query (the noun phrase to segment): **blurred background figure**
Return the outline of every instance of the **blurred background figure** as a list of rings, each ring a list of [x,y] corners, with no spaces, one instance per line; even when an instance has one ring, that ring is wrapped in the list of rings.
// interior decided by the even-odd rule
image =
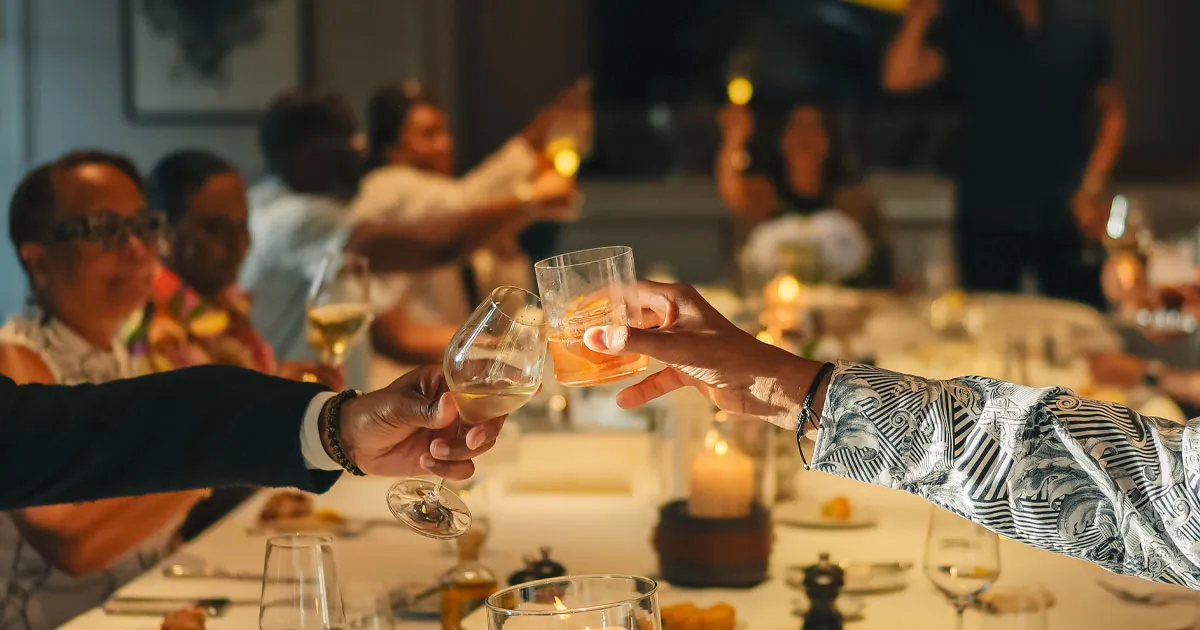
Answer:
[[[467,223],[455,217],[437,217],[416,223],[363,219],[352,215],[350,203],[358,193],[366,156],[358,142],[356,118],[343,97],[334,93],[297,90],[278,95],[259,123],[259,139],[269,176],[249,190],[251,247],[241,273],[241,284],[255,296],[252,320],[258,330],[263,332],[281,360],[313,360],[314,353],[307,340],[305,298],[323,262],[331,253],[345,251],[361,255],[376,273],[434,268],[465,255],[489,242],[496,233],[521,229],[531,219],[524,204],[501,208]],[[367,352],[357,344],[346,362],[346,384],[365,388],[368,369]]]
[[[151,305],[146,319],[129,341],[134,356],[144,355],[146,371],[163,371],[204,364],[227,364],[298,380],[307,374],[319,375],[324,383],[337,390],[342,383],[337,373],[314,362],[275,362],[273,349],[253,326],[250,317],[252,297],[238,287],[237,278],[250,245],[246,186],[234,166],[212,153],[198,150],[183,150],[165,156],[150,172],[147,184],[148,206],[165,214],[171,231],[169,252],[155,273]]]
[[[492,215],[526,207],[530,218],[565,215],[576,194],[574,181],[557,173],[543,156],[550,131],[557,123],[586,106],[585,90],[580,84],[563,93],[522,131],[462,178],[453,178],[454,144],[447,115],[421,92],[418,84],[410,81],[377,89],[368,103],[368,171],[354,204],[357,218],[417,223],[433,217],[450,218],[468,225]],[[496,233],[484,246],[461,262],[424,273],[390,278],[386,300],[391,307],[374,322],[371,336],[375,349],[402,363],[421,363],[438,360],[458,325],[495,286],[506,285],[531,288],[530,259],[523,251],[522,236],[541,227],[537,223]],[[549,255],[545,246],[537,248],[533,255]]]
[[[130,378],[137,373],[120,337],[126,321],[143,307],[150,295],[159,249],[165,244],[166,220],[160,213],[147,210],[140,173],[126,157],[101,152],[75,152],[33,170],[20,183],[9,205],[9,234],[26,272],[33,300],[24,313],[10,317],[0,330],[0,372],[18,383],[83,384]],[[7,513],[0,521],[0,575],[6,595],[0,626],[49,630],[105,600],[120,586],[150,568],[171,550],[176,532],[191,507],[209,493],[205,490],[27,509]]]
[[[1125,111],[1121,90],[1114,81],[1113,44],[1103,15],[1092,4],[1058,0],[914,0],[909,6],[904,22],[887,51],[882,73],[883,85],[892,92],[911,92],[947,76],[961,98],[964,126],[957,185],[956,247],[960,280],[968,290],[1014,292],[1019,289],[1023,272],[1033,271],[1044,294],[1076,300],[1102,308],[1106,305],[1100,289],[1100,256],[1084,242],[1103,238],[1108,206],[1102,200],[1124,139]]]
[[[752,228],[770,219],[787,215],[811,215],[828,209],[840,211],[855,221],[871,244],[871,258],[864,271],[850,282],[872,286],[891,286],[891,248],[878,197],[863,183],[852,183],[832,145],[824,110],[816,104],[799,104],[788,110],[782,125],[760,122],[748,105],[727,104],[719,113],[722,143],[716,159],[716,179],[722,199],[745,227]]]

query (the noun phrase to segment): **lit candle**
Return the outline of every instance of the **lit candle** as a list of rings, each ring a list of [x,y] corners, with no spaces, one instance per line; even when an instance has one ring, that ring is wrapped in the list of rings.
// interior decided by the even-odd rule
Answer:
[[[717,438],[710,448],[698,455],[692,464],[689,494],[689,514],[698,518],[738,518],[747,516],[750,512],[754,488],[754,463],[750,457],[730,447],[726,441]]]
[[[750,101],[753,95],[753,85],[749,79],[745,77],[738,76],[730,79],[727,88],[727,92],[730,103],[741,106],[747,105]]]

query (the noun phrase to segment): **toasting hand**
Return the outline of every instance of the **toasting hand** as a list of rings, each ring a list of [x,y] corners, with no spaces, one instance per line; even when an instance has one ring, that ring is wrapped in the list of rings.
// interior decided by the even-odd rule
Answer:
[[[616,401],[624,408],[635,407],[685,386],[694,386],[720,408],[735,413],[757,415],[787,429],[795,429],[801,403],[821,365],[759,341],[723,317],[690,286],[643,281],[639,283],[636,299],[642,309],[643,329],[621,326],[594,327],[585,332],[584,341],[591,350],[608,354],[645,354],[666,364],[667,368],[620,392]]]
[[[384,389],[347,401],[341,411],[339,440],[349,459],[367,474],[396,477],[429,474],[455,479],[467,479],[475,472],[472,459],[492,449],[506,418],[501,417],[468,426],[464,424],[447,386],[441,366],[425,366],[409,372]],[[323,436],[327,452],[331,448]]]

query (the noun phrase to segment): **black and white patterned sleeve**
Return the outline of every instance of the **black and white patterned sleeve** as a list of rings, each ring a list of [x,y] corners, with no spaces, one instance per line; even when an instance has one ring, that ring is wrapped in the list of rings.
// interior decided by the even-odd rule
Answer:
[[[840,363],[831,381],[814,452],[813,469],[913,493],[1011,538],[1044,549],[1091,561],[1111,571],[1200,589],[1200,418],[1183,425],[1139,414],[1123,406],[1081,399],[1064,388],[1036,389],[981,377],[934,381],[850,363]]]

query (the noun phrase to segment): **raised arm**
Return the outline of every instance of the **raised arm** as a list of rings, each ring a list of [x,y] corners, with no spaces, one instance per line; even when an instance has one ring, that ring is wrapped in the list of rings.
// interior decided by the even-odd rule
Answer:
[[[914,91],[926,86],[942,76],[946,67],[943,54],[929,43],[927,37],[930,27],[940,11],[940,0],[914,0],[910,5],[901,28],[890,44],[885,54],[881,79],[883,87],[890,92],[902,93]]]
[[[463,212],[440,215],[434,214],[423,220],[403,221],[372,219],[357,221],[351,229],[344,248],[367,258],[374,272],[412,271],[426,269],[444,264],[466,255],[485,245],[499,233],[517,230],[532,220],[556,216],[564,211],[561,204],[574,193],[574,182],[551,172],[537,179],[527,190],[510,193]]]
[[[1195,490],[1200,479],[1200,418],[1183,425],[1140,415],[1126,407],[1082,399],[1062,388],[1035,389],[980,377],[934,381],[844,362],[838,366],[829,386],[816,443],[813,467],[833,474],[911,492],[1015,540],[1093,562],[1115,572],[1168,583],[1200,587],[1200,551],[1191,532],[1200,526],[1200,497]]]
[[[1063,388],[1035,389],[976,376],[940,382],[849,363],[839,364],[826,385],[821,365],[760,342],[730,323],[690,287],[641,282],[637,298],[649,329],[608,326],[589,329],[583,338],[590,349],[608,354],[641,353],[657,359],[668,367],[617,394],[621,407],[634,407],[682,387],[692,385],[728,412],[757,416],[795,432],[800,418],[819,419],[813,467],[828,473],[912,492],[1007,536],[1034,546],[1090,561],[1113,571],[1200,589],[1200,547],[1193,532],[1200,529],[1200,419],[1181,425],[1142,415],[1122,406],[1080,399]],[[811,414],[800,414],[809,391],[813,402]]]
[[[754,129],[753,115],[746,106],[729,104],[722,109],[718,119],[722,132],[722,143],[716,156],[715,171],[719,192],[726,206],[735,214],[755,223],[769,219],[777,204],[776,192],[772,183],[763,176],[746,174],[750,159],[747,150],[747,142]]]
[[[300,448],[300,428],[310,401],[323,387],[287,381],[236,368],[206,366],[99,385],[62,386],[17,384],[0,376],[0,509],[72,502],[244,483],[263,486],[293,486],[312,491],[325,490],[337,475],[308,469]]]

